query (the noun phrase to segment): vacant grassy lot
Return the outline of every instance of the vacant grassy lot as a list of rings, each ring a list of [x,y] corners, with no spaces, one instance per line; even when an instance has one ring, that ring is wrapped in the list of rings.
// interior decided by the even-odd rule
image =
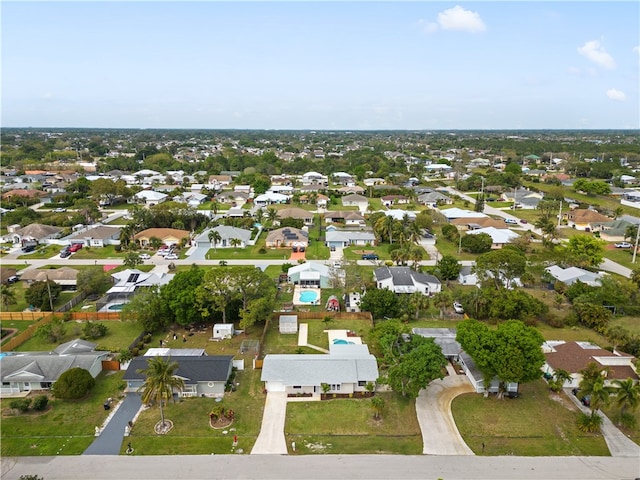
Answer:
[[[122,379],[123,372],[110,373],[104,372],[98,376],[96,385],[85,399],[77,401],[50,400],[50,407],[43,413],[32,413],[13,415],[9,405],[11,400],[5,399],[0,401],[2,413],[1,446],[0,451],[2,456],[34,456],[79,455],[94,441],[94,427],[102,424],[108,414],[102,406],[106,398],[118,398],[119,394],[124,386]]]
[[[601,434],[586,434],[577,429],[576,423],[578,412],[575,406],[562,394],[552,398],[546,382],[538,380],[521,386],[521,398],[515,399],[497,400],[494,394],[486,398],[475,393],[462,395],[453,400],[452,407],[453,415],[459,430],[465,441],[476,454],[493,455],[542,456],[606,456],[610,454]]]
[[[371,399],[339,399],[316,402],[290,402],[287,406],[287,416],[285,426],[285,435],[290,454],[407,454],[416,455],[422,452],[422,438],[415,411],[415,401],[401,397],[393,393],[378,394],[385,400],[385,409],[380,421],[374,420],[371,405]],[[292,451],[290,442],[296,442],[296,452]]]
[[[155,424],[160,421],[159,408],[153,407],[142,412],[135,424],[131,435],[123,445],[121,453],[126,450],[126,443],[131,442],[135,450],[134,455],[184,455],[211,454],[250,453],[260,430],[265,397],[260,380],[260,370],[246,370],[237,373],[235,382],[239,384],[235,392],[227,392],[222,402],[217,404],[212,398],[187,398],[175,404],[171,403],[164,409],[165,417],[174,422],[174,427],[167,435],[156,435],[153,429]],[[232,409],[235,414],[235,422],[226,429],[214,429],[209,426],[209,414],[214,405]],[[234,435],[238,436],[238,446],[234,451],[232,444]]]
[[[611,319],[611,325],[618,325],[623,327],[632,333],[636,334],[640,334],[640,321],[638,317],[632,316],[628,316],[624,317],[619,317]]]

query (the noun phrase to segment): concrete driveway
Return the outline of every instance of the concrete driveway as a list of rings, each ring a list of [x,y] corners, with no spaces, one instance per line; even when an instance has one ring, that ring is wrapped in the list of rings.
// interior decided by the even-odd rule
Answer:
[[[261,429],[258,437],[250,454],[281,454],[285,455],[288,453],[284,433],[287,399],[287,394],[284,392],[268,392],[265,404]]]
[[[124,435],[125,428],[130,420],[131,422],[141,406],[141,396],[137,393],[128,393],[101,433],[88,448],[84,451],[83,455],[119,455]]]
[[[466,375],[450,375],[441,380],[435,380],[425,389],[421,390],[416,402],[416,412],[423,438],[423,454],[434,455],[475,455],[461,437],[451,413],[451,402],[459,394],[475,392]]]

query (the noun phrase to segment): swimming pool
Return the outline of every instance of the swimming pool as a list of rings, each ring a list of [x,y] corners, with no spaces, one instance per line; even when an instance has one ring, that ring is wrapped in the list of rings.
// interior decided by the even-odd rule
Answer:
[[[317,301],[319,296],[317,292],[308,290],[300,293],[299,301],[307,303],[312,303]]]
[[[354,342],[349,341],[342,339],[334,339],[333,342],[333,344],[354,344]]]
[[[108,307],[108,310],[115,311],[120,311],[123,309],[124,305],[125,304],[113,304]]]

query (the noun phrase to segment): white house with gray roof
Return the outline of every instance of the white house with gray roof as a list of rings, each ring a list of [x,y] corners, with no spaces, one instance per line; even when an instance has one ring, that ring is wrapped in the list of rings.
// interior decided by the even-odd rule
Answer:
[[[557,281],[560,281],[569,286],[578,281],[586,284],[590,286],[600,286],[603,274],[599,272],[592,272],[576,267],[563,268],[556,265],[552,265],[544,270]]]
[[[388,289],[397,294],[409,294],[419,292],[425,295],[432,295],[441,291],[442,286],[440,280],[433,275],[420,273],[408,267],[390,267],[387,266],[374,269],[374,276],[377,288],[381,289],[383,288]]]
[[[339,229],[332,225],[327,227],[325,235],[325,244],[329,247],[343,248],[353,245],[367,246],[376,245],[376,238],[374,233],[370,231],[352,230],[345,230]]]
[[[219,248],[244,248],[255,243],[251,241],[251,231],[235,227],[223,225],[220,225],[215,227],[206,229],[199,235],[195,238],[195,242],[198,247]],[[220,235],[220,239],[215,244],[209,240],[209,232],[214,231]],[[237,245],[232,245],[232,239],[236,239],[241,242]]]
[[[4,356],[0,358],[0,368],[2,380],[1,394],[6,395],[35,390],[48,390],[57,381],[61,374],[72,368],[78,367],[86,370],[95,378],[102,370],[102,360],[106,360],[112,353],[107,351],[95,351],[96,344],[78,338],[60,345],[52,351],[40,352],[9,352]]]
[[[265,355],[261,377],[268,392],[285,392],[290,395],[301,394],[311,394],[318,396],[323,392],[322,387],[323,383],[330,387],[327,393],[346,394],[358,392],[365,392],[368,383],[375,384],[379,376],[376,358],[369,351],[367,345],[361,344],[331,344],[329,354],[280,354]]]

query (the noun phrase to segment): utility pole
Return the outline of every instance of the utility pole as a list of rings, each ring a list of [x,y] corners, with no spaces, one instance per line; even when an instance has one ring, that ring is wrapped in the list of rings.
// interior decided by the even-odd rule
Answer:
[[[558,217],[558,221],[557,226],[560,227],[561,223],[562,216],[562,212],[563,200],[561,200],[560,203],[560,205]]]
[[[635,264],[636,260],[636,256],[639,242],[640,238],[640,224],[638,225],[637,226],[636,238],[635,241],[634,250],[633,254],[632,263]]]

